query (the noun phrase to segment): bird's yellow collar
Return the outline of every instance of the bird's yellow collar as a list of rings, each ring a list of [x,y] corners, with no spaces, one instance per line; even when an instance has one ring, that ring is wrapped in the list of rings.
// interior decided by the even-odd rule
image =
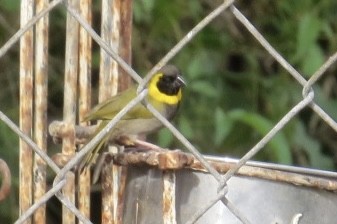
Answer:
[[[148,95],[154,99],[160,102],[172,105],[178,104],[180,102],[182,95],[181,88],[178,93],[179,94],[173,95],[171,96],[161,92],[160,91],[157,86],[157,83],[159,80],[163,75],[162,73],[157,73],[159,74],[155,74],[149,83],[148,88]]]

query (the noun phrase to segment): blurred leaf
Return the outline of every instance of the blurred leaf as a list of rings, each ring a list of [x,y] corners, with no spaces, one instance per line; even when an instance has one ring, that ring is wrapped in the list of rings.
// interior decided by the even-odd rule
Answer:
[[[303,124],[300,122],[296,122],[296,125],[294,126],[295,130],[293,132],[292,139],[294,146],[298,147],[304,151],[306,152],[309,157],[310,162],[310,166],[319,169],[329,170],[333,170],[333,166],[334,166],[332,158],[330,158],[323,154],[322,153],[320,149],[320,145],[319,142],[308,135]]]
[[[17,11],[20,7],[19,8],[20,4],[20,1],[18,0],[2,0],[1,2],[1,6],[5,8],[6,10],[11,11]]]
[[[166,148],[164,147],[169,147],[173,140],[174,139],[172,133],[166,128],[162,128],[164,129],[159,130],[157,134],[158,138],[158,142],[160,146],[161,147]]]
[[[314,46],[318,38],[318,36],[321,30],[321,22],[315,15],[311,13],[306,13],[308,14],[304,14],[300,20],[299,25],[297,36],[297,51],[296,55],[301,58],[305,56],[310,49]]]
[[[228,135],[232,127],[233,122],[228,117],[221,108],[217,107],[215,111],[215,128],[214,141],[215,145],[220,145],[223,141]]]
[[[198,93],[199,94],[204,95],[210,97],[216,97],[218,92],[216,90],[208,80],[197,80],[199,81],[194,81],[189,85],[189,89],[193,91]]]
[[[325,59],[322,50],[316,45],[314,45],[308,50],[307,55],[302,59],[304,60],[302,64],[302,70],[305,76],[310,76],[323,64]]]
[[[314,87],[315,95],[315,102],[327,113],[335,120],[337,120],[337,101],[329,99],[323,91],[321,87],[320,86],[316,86]]]
[[[181,116],[179,120],[179,129],[183,135],[187,138],[192,138],[194,133],[193,129],[190,124],[188,119],[186,119],[186,117]]]
[[[189,64],[188,64],[186,72],[190,79],[190,80],[194,79],[198,79],[199,78],[202,76],[202,71],[201,73],[202,67],[202,60],[199,60],[200,58],[199,54],[198,56],[196,56],[191,59]]]
[[[136,22],[144,21],[149,22],[150,22],[151,16],[151,12],[154,8],[154,0],[148,0],[144,1],[136,1],[134,2],[133,13],[134,13],[133,15]]]
[[[143,4],[144,11],[148,13],[154,9],[154,7],[155,1],[153,0],[147,0],[145,1],[141,1]]]
[[[303,74],[308,77],[312,75],[324,62],[324,56],[322,51],[317,42],[320,34],[324,28],[321,21],[315,13],[310,13],[310,12],[303,15],[300,20],[299,25],[297,36],[297,47],[295,57],[294,55],[295,60],[300,62]]]
[[[273,128],[275,124],[274,124],[265,118],[259,115],[254,113],[241,110],[234,110],[230,112],[229,111],[228,116],[234,121],[239,121],[244,123],[250,126],[259,133],[264,136]],[[275,157],[277,162],[284,164],[291,164],[292,160],[289,145],[282,131],[281,131],[276,134],[268,144],[272,150],[273,154]]]
[[[206,73],[208,75],[212,74],[212,75],[216,72],[216,60],[213,58],[217,57],[217,54],[211,51],[206,51],[202,49],[200,49],[196,51],[198,52],[194,52],[194,56],[192,58],[188,58],[189,62],[186,69],[186,72],[190,80],[196,80],[201,78],[205,78]]]

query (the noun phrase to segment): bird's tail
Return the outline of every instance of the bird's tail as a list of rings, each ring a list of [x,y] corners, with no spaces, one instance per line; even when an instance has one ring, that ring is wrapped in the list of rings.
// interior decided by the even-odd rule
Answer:
[[[81,174],[84,170],[90,169],[90,167],[94,162],[97,156],[99,151],[105,146],[108,141],[110,137],[110,135],[108,134],[102,138],[85,156],[81,162],[78,168]],[[89,140],[88,143],[108,124],[108,121],[101,121],[97,128],[96,128],[95,132]]]

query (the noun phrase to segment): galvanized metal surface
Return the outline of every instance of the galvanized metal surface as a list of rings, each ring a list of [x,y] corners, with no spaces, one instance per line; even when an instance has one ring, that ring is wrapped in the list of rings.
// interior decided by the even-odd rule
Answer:
[[[299,219],[299,223],[314,224],[328,224],[336,222],[337,198],[337,194],[333,192],[313,188],[297,186],[292,184],[266,180],[252,177],[234,176],[228,183],[228,192],[227,197],[244,216],[251,223],[265,224],[276,223],[290,223],[295,218],[302,215]],[[143,167],[130,167],[128,171],[129,175],[126,186],[126,191],[130,193],[126,194],[125,203],[124,223],[152,224],[157,224],[164,223],[162,205],[163,201],[162,196],[163,187],[162,180],[163,176],[162,171]],[[177,223],[186,223],[195,212],[211,198],[217,195],[217,189],[218,183],[213,176],[207,173],[184,170],[176,171],[176,196],[175,200],[177,219]],[[198,224],[206,224],[227,223],[232,224],[241,223],[226,207],[223,203],[218,202],[197,221]]]

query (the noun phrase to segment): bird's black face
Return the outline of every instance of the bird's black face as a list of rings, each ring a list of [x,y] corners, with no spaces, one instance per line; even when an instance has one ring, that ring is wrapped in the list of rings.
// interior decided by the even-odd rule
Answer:
[[[180,72],[175,66],[171,65],[166,65],[159,71],[163,73],[163,76],[158,80],[157,85],[158,89],[163,93],[167,95],[172,96],[177,95],[181,87],[185,85],[185,83],[180,74]]]

